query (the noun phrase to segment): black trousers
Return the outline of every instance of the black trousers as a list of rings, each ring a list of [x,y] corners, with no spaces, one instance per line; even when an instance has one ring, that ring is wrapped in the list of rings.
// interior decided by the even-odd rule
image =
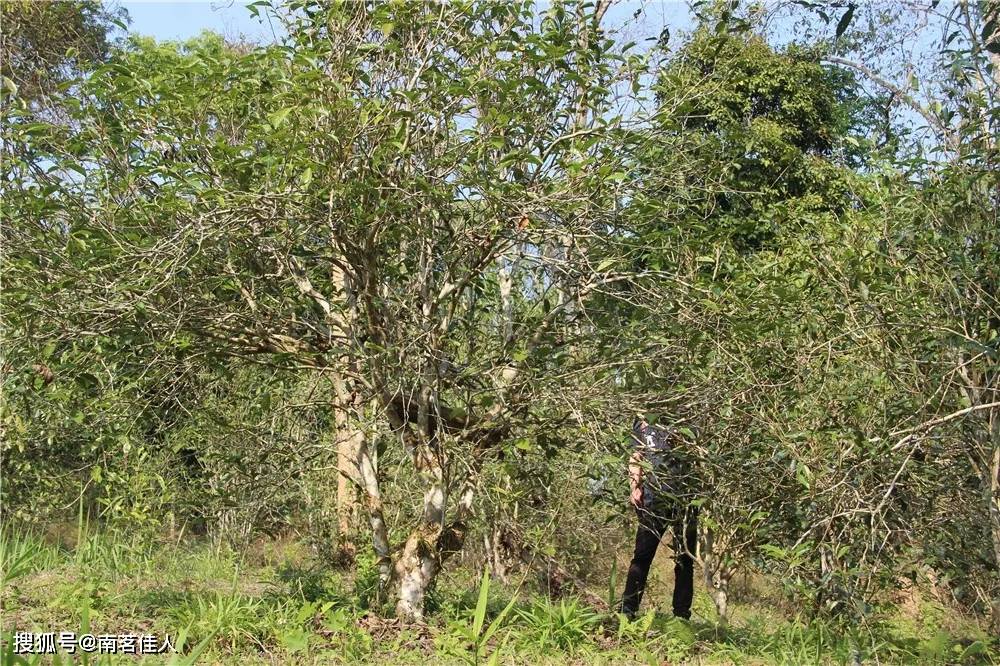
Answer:
[[[697,538],[697,510],[693,507],[674,506],[644,507],[637,510],[639,518],[634,554],[629,569],[622,602],[622,612],[631,617],[638,611],[647,580],[649,569],[661,540],[668,528],[672,531],[675,563],[675,579],[672,602],[674,616],[690,619],[694,588],[694,555]]]

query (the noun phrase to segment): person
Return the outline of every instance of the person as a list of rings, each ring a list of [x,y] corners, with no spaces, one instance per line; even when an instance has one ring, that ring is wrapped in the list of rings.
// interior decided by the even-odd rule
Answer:
[[[691,471],[689,462],[680,447],[681,439],[676,430],[650,425],[643,417],[637,417],[633,424],[631,439],[634,448],[628,464],[631,491],[630,502],[637,512],[638,522],[634,552],[628,572],[621,607],[622,612],[631,619],[635,617],[641,602],[650,567],[662,538],[668,529],[672,535],[675,564],[674,568],[675,578],[672,601],[673,615],[690,620],[694,588],[694,557],[697,541],[697,508],[691,504]]]

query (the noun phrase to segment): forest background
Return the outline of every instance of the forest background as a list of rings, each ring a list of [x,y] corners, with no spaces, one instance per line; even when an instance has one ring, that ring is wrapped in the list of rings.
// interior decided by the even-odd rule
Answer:
[[[202,36],[178,43],[129,34],[126,10],[93,2],[3,2],[2,519],[4,631],[75,626],[182,632],[195,656],[217,661],[442,660],[651,662],[996,661],[1000,620],[1000,240],[998,171],[1000,23],[996,2],[694,2],[683,25],[649,25],[655,5],[294,1],[247,5],[271,37]],[[631,623],[613,612],[634,529],[624,468],[630,422],[639,413],[676,428],[697,462],[701,532],[697,559],[703,580],[693,625],[655,613],[670,575],[654,577],[646,615]]]

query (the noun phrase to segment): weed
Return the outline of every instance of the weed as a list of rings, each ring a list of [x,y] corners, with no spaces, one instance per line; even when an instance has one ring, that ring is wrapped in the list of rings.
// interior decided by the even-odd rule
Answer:
[[[346,603],[350,600],[345,599],[339,588],[338,581],[328,572],[317,566],[308,568],[286,564],[278,569],[276,573],[277,582],[284,585],[276,586],[275,592],[284,595],[293,595],[307,602],[322,600],[334,600],[340,603]]]
[[[344,661],[358,661],[363,659],[371,653],[373,648],[373,640],[371,635],[359,628],[355,617],[349,610],[342,608],[327,611],[322,621],[323,633],[337,653],[341,655]]]
[[[485,570],[482,577],[476,606],[470,617],[465,621],[453,621],[448,624],[447,635],[440,644],[449,647],[449,651],[471,664],[478,664],[486,657],[488,645],[513,608],[517,598],[516,594],[490,623],[486,624],[488,609],[490,582],[489,571]],[[504,640],[486,661],[490,664],[497,663],[506,643]],[[456,650],[459,644],[468,647],[468,650]]]
[[[292,603],[272,610],[267,622],[267,631],[277,644],[292,654],[308,651],[316,636],[311,625],[316,617],[325,615],[333,606],[332,602],[319,603],[314,601],[304,603],[300,605]]]
[[[269,565],[243,570],[239,554],[194,541],[180,548],[149,550],[113,533],[95,534],[81,526],[77,552],[66,552],[32,535],[0,530],[0,553],[4,566],[3,602],[22,629],[62,630],[78,619],[100,618],[120,631],[152,627],[170,633],[179,652],[165,663],[184,666],[199,658],[207,663],[248,663],[266,657],[276,663],[453,663],[457,664],[536,663],[654,664],[687,662],[792,664],[869,662],[880,663],[997,664],[997,656],[988,636],[971,621],[941,605],[916,621],[902,622],[892,614],[862,631],[815,619],[789,618],[780,611],[740,602],[729,629],[722,633],[714,623],[691,623],[651,612],[631,621],[620,615],[604,615],[577,600],[520,599],[502,594],[486,572],[479,574],[479,585],[470,585],[466,569],[455,574],[461,582],[436,588],[437,610],[425,626],[411,628],[363,609],[361,603],[371,598],[373,568],[363,561],[354,589],[345,595],[337,574],[320,565],[303,562],[273,568]],[[0,665],[83,664],[82,655],[37,656],[11,654],[9,633],[0,652]],[[90,655],[89,664],[108,664],[106,656]],[[423,649],[431,643],[436,651],[430,657]],[[616,586],[607,586],[609,600]]]
[[[85,609],[98,609],[104,607],[108,588],[106,584],[98,581],[82,580],[71,580],[57,586],[54,596],[49,602],[49,607],[77,613],[81,613]]]
[[[39,537],[28,532],[17,533],[5,528],[0,528],[0,587],[4,587],[10,583],[33,572],[54,567],[61,559],[61,555],[57,547],[47,544]]]
[[[371,550],[358,553],[355,562],[354,595],[355,605],[361,609],[367,609],[380,602],[380,585],[379,572],[377,566],[377,559]]]
[[[233,593],[216,592],[208,595],[199,595],[186,601],[179,606],[168,610],[168,616],[178,626],[187,627],[188,635],[197,640],[202,640],[210,636],[215,635],[232,648],[248,640],[256,642],[262,631],[262,615],[263,605],[260,600]]]
[[[599,613],[581,604],[576,599],[560,601],[558,605],[543,601],[536,601],[529,608],[516,610],[518,618],[540,649],[553,648],[573,652],[586,642],[589,634],[598,624],[601,617]]]

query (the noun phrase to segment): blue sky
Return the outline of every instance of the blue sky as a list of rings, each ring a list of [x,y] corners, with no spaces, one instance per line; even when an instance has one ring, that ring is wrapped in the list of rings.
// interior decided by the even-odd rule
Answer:
[[[262,22],[252,16],[245,7],[249,0],[213,0],[215,1],[161,2],[127,1],[117,3],[128,11],[131,19],[130,31],[162,40],[183,40],[197,35],[206,29],[217,32],[227,37],[237,37],[241,35],[252,38],[271,39],[272,31],[266,20]]]
[[[245,6],[250,0],[229,0],[156,2],[132,0],[117,3],[129,12],[132,32],[165,40],[183,40],[197,35],[205,30],[212,30],[230,38],[243,36],[253,39],[271,40],[274,34],[266,19],[262,22],[251,15]],[[639,41],[644,38],[657,36],[665,24],[674,32],[691,26],[686,2],[679,0],[667,0],[660,2],[646,2],[631,0],[614,5],[605,19],[605,25],[620,26],[626,22],[627,38]],[[633,18],[633,14],[641,9],[640,17]]]

